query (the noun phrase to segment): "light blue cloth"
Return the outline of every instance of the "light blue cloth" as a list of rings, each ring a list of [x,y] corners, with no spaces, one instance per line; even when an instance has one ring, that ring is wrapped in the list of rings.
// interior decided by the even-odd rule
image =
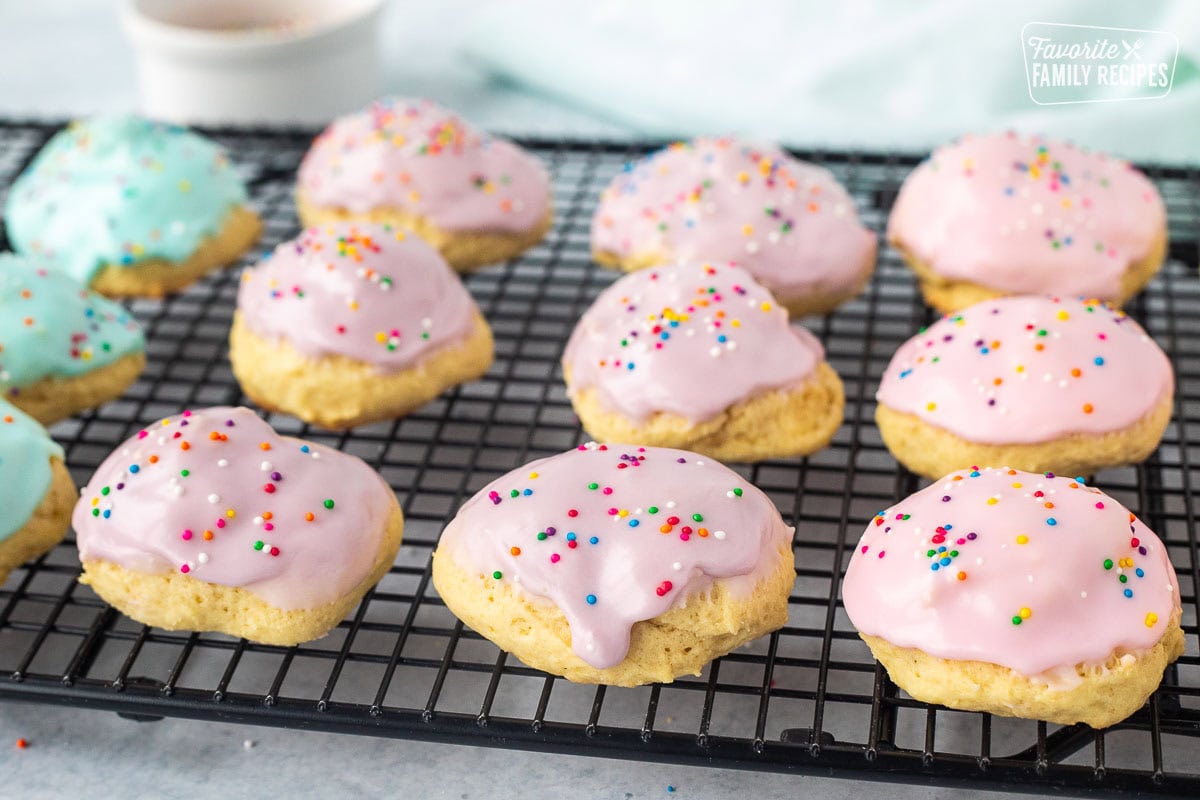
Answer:
[[[493,75],[625,123],[648,135],[671,136],[731,132],[802,146],[926,150],[965,132],[1007,129],[1042,133],[1142,161],[1200,163],[1200,2],[1088,2],[1073,0],[1033,3],[977,4],[946,0],[907,3],[863,0],[816,4],[771,0],[736,4],[679,0],[599,0],[586,6],[546,0],[520,0],[481,12],[463,45],[466,56]],[[1021,43],[1021,27],[1032,21],[1158,30],[1175,33],[1181,44],[1173,91],[1163,99],[1039,107],[1030,100]]]

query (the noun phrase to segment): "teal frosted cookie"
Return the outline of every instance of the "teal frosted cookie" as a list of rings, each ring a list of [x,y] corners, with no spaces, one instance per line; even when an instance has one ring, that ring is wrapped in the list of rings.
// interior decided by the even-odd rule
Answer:
[[[78,282],[33,260],[12,254],[0,254],[0,390],[5,398],[46,425],[119,396],[139,375],[145,363],[143,330],[123,306],[81,286]]]
[[[257,237],[260,226],[257,216],[246,207],[247,191],[221,146],[182,127],[153,122],[131,115],[107,115],[73,123],[53,137],[12,185],[5,212],[8,235],[16,251],[37,257],[106,295],[158,295],[183,288],[206,272],[234,261]]]
[[[64,465],[62,448],[54,442],[40,424],[4,400],[0,400],[0,507],[5,511],[0,516],[0,584],[4,583],[10,571],[24,562],[53,548],[66,533],[75,498],[75,487]]]

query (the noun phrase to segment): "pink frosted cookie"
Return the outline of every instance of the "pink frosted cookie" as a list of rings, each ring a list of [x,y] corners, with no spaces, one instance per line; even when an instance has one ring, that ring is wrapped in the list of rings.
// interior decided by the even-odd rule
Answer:
[[[82,582],[123,613],[145,624],[173,630],[218,631],[264,643],[290,645],[326,635],[390,568],[400,543],[404,519],[392,490],[363,461],[327,447],[279,435],[247,408],[210,408],[164,419],[139,433],[106,458],[83,491],[72,518],[83,566]]]
[[[475,130],[452,112],[426,100],[388,98],[377,101],[364,111],[338,119],[316,138],[299,169],[296,197],[300,220],[307,226],[343,220],[384,222],[413,230],[437,248],[452,266],[463,271],[511,259],[543,239],[553,219],[549,178],[541,163],[512,143]]]
[[[680,142],[629,165],[604,190],[592,224],[591,243],[594,258],[602,264],[629,271],[676,262],[740,263],[795,316],[828,312],[859,293],[872,272],[876,253],[876,236],[858,221],[853,199],[827,170],[792,158],[773,146],[759,147],[727,137]]]
[[[531,666],[580,682],[631,686],[698,673],[712,659],[785,624],[788,598],[795,576],[791,546],[792,532],[764,494],[725,466],[686,450],[589,444],[521,467],[489,484],[463,506],[444,531],[434,556],[433,581],[450,610],[475,630]]]
[[[582,317],[566,347],[562,366],[573,405],[589,435],[601,441],[684,447],[723,460],[750,461],[766,458],[809,454],[826,446],[843,420],[844,395],[840,379],[824,359],[822,344],[802,327],[789,325],[787,311],[740,266],[687,265],[643,270],[623,277],[602,293]]]
[[[230,362],[245,394],[262,407],[286,412],[310,422],[337,429],[401,416],[431,400],[447,388],[483,375],[493,360],[492,334],[472,298],[438,253],[415,235],[374,223],[339,223],[305,230],[297,239],[281,244],[274,253],[244,273],[230,337]]]
[[[877,395],[876,421],[888,450],[909,469],[930,478],[974,464],[1088,475],[1102,468],[1143,461],[1158,446],[1172,413],[1174,374],[1167,356],[1136,322],[1122,312],[1097,301],[1028,296],[989,299],[940,320],[901,346],[884,372]]]
[[[1167,226],[1164,202],[1152,182],[1127,162],[1050,139],[1009,134],[969,135],[937,150],[905,180],[888,221],[888,240],[899,249],[917,276],[927,303],[946,313],[990,297],[1014,294],[1052,294],[1094,297],[1122,304],[1139,291],[1159,270],[1166,254]]]
[[[1154,533],[1117,501],[1077,479],[999,469],[957,471],[877,515],[859,541],[842,584],[846,614],[897,685],[919,700],[958,708],[1072,724],[1081,721],[1098,728],[1119,722],[1141,707],[1160,682],[1165,666],[1184,653],[1178,584],[1165,547]]]

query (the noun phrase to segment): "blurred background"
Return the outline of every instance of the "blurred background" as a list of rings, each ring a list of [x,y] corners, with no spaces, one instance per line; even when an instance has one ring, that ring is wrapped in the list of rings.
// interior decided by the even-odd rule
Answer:
[[[924,150],[968,130],[1012,128],[1062,137],[1141,161],[1200,163],[1200,3],[1184,0],[1145,2],[1062,0],[977,4],[940,0],[913,2],[846,0],[835,3],[602,0],[575,3],[552,0],[404,2],[385,2],[377,27],[381,51],[381,85],[387,93],[431,96],[485,128],[509,134],[606,138],[684,136],[704,132],[734,132],[797,146]],[[60,117],[139,107],[135,56],[118,18],[121,4],[96,0],[41,0],[0,6],[0,114],[28,117]],[[1180,44],[1173,88],[1165,98],[1138,101],[1039,106],[1031,101],[1021,43],[1022,27],[1035,21],[1154,30],[1172,33]],[[354,96],[353,77],[340,76],[348,100]],[[1137,56],[1170,58],[1151,45]]]

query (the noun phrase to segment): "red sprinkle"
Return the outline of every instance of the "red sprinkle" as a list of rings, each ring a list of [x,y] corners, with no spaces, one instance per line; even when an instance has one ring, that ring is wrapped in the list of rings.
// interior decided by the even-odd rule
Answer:
[[[672,590],[673,584],[669,581],[664,581],[656,588],[656,592],[658,596],[663,596]]]

